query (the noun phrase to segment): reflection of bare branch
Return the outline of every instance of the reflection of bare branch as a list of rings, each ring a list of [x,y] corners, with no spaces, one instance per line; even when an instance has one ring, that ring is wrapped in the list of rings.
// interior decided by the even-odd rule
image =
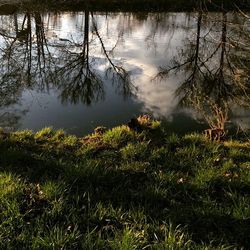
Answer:
[[[53,74],[50,72],[53,70],[53,66],[51,63],[53,62],[51,53],[50,53],[44,29],[43,19],[40,13],[31,13],[27,12],[27,13],[23,15],[22,20],[15,15],[14,16],[14,30],[16,35],[13,40],[7,39],[2,49],[3,55],[3,62],[2,66],[5,77],[10,77],[14,78],[14,72],[16,73],[15,77],[19,84],[25,84],[31,87],[35,82],[37,87],[41,89],[47,88],[49,78],[52,79]]]
[[[72,59],[72,54],[70,60],[59,72],[63,74],[64,78],[59,85],[59,88],[63,90],[60,95],[62,99],[62,102],[70,101],[70,102],[75,104],[81,102],[90,105],[93,101],[95,102],[99,100],[99,99],[103,99],[104,94],[103,90],[103,86],[99,78],[90,68],[88,60],[83,55],[85,54],[80,53],[79,55],[75,55],[75,59]],[[86,53],[85,56],[89,57]]]
[[[221,19],[214,26],[214,21],[210,19],[211,26],[202,36],[201,28],[203,23],[201,11],[198,15],[195,41],[188,44],[187,50],[181,53],[181,57],[186,59],[184,61],[174,60],[171,67],[161,69],[157,76],[161,78],[167,77],[169,73],[185,72],[186,76],[176,92],[180,99],[180,103],[190,106],[200,113],[208,123],[212,129],[219,129],[224,130],[224,126],[227,121],[229,112],[229,107],[231,103],[235,103],[250,107],[250,97],[249,72],[250,60],[242,60],[242,55],[247,52],[245,48],[239,48],[243,45],[242,36],[246,40],[250,41],[244,34],[240,36],[239,42],[234,39],[234,33],[241,34],[243,29],[228,20],[228,15],[225,11],[221,14]],[[219,31],[213,29],[220,27]],[[217,36],[210,35],[210,32]],[[208,37],[212,38],[212,40],[208,40]],[[228,25],[233,25],[232,27]],[[232,44],[233,39],[234,43]]]
[[[102,39],[98,31],[96,23],[94,19],[93,13],[91,13],[93,20],[93,26],[97,36],[99,40],[103,51],[106,57],[112,68],[117,74],[117,75],[125,84],[130,83],[130,77],[128,73],[123,67],[115,65],[110,58],[102,40]]]
[[[199,12],[198,16],[197,27],[196,39],[195,48],[184,62],[180,63],[177,61],[175,61],[173,66],[168,68],[169,69],[162,70],[158,73],[157,77],[161,77],[162,78],[168,75],[171,71],[175,71],[177,72],[183,68],[183,67],[187,67],[189,71],[191,68],[191,72],[183,84],[185,87],[190,87],[194,84],[195,80],[199,74],[198,70],[201,73],[203,73],[201,69],[198,64],[199,58],[201,32],[202,12]]]
[[[250,16],[248,15],[244,12],[236,5],[234,6],[236,7],[238,12],[245,18],[250,19]]]
[[[120,41],[123,37],[123,31],[120,31],[117,38],[116,42],[113,47],[109,52],[111,54],[113,54]]]
[[[129,73],[121,66],[118,66],[114,64],[109,55],[107,51],[100,35],[98,31],[96,22],[94,19],[93,13],[91,13],[93,21],[93,27],[97,36],[99,40],[104,54],[110,65],[110,67],[107,72],[109,74],[113,74],[112,78],[113,80],[116,79],[118,80],[118,90],[121,90],[121,92],[125,98],[128,96],[130,96],[132,93],[132,89],[135,89],[131,81]]]
[[[4,37],[11,39],[17,39],[14,37],[9,35],[2,32],[0,32],[0,34],[3,38]]]
[[[66,56],[65,60],[67,62],[59,71],[64,77],[58,87],[63,90],[60,95],[63,103],[69,101],[74,104],[81,102],[90,105],[94,100],[95,102],[104,97],[103,85],[101,81],[94,71],[91,68],[89,57],[89,12],[85,10],[84,31],[84,36],[82,45],[80,53],[73,53],[69,50],[66,49]]]

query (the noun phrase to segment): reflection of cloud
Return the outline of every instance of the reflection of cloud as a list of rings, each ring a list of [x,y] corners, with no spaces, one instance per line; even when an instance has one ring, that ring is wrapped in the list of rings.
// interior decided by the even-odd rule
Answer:
[[[165,81],[156,80],[155,82],[152,78],[157,73],[157,69],[154,65],[146,64],[141,61],[137,61],[134,59],[126,62],[132,65],[136,66],[142,70],[140,71],[137,70],[137,74],[133,78],[135,86],[137,87],[137,91],[135,95],[138,102],[143,103],[143,108],[142,112],[147,112],[151,113],[156,117],[168,117],[172,114],[178,103],[178,101],[175,97],[174,93],[177,87],[176,81],[171,78]]]
[[[235,108],[233,109],[233,113],[234,115],[232,119],[231,119],[233,123],[237,125],[240,129],[246,130],[250,130],[250,110],[248,110],[241,108]]]
[[[148,111],[152,113],[157,117],[161,116],[168,117],[174,110],[177,104],[177,100],[174,97],[174,91],[171,86],[172,83],[169,81],[165,84],[161,83],[149,82],[140,85],[139,88],[140,88],[137,95],[138,99],[144,103],[144,107],[145,111]]]
[[[163,26],[155,20],[154,14],[141,23],[137,23],[136,18],[119,15],[112,17],[112,22],[106,19],[106,15],[99,15],[95,16],[99,33],[105,42],[106,50],[109,51],[115,46],[116,48],[113,54],[112,60],[114,64],[123,65],[126,70],[132,77],[133,83],[137,90],[135,94],[137,102],[143,105],[141,112],[149,112],[157,117],[170,117],[174,111],[178,102],[175,98],[175,91],[177,87],[176,79],[171,78],[165,81],[151,81],[158,71],[158,66],[168,64],[173,53],[176,53],[176,47],[181,45],[184,35],[182,26],[188,23],[186,14],[170,14],[164,17],[162,21]],[[60,29],[55,31],[58,37],[72,40],[80,43],[82,39],[82,33],[78,31],[82,29],[81,23],[83,23],[84,13],[79,13],[78,17],[72,21],[72,16],[68,13],[60,17]],[[102,78],[103,74],[108,67],[108,63],[102,57],[102,52],[99,50],[98,39],[91,39],[90,48],[94,56],[90,53],[91,62],[95,64],[95,70]],[[153,43],[157,44],[157,51],[150,49],[145,41],[146,37],[151,37]],[[173,18],[172,22],[174,22],[175,26],[170,25],[166,30],[166,20]],[[125,28],[129,26],[132,30]],[[130,24],[133,20],[133,26]]]
[[[142,112],[149,112],[158,117],[166,117],[170,118],[176,107],[178,102],[175,97],[174,93],[177,87],[177,80],[173,78],[163,81],[151,81],[158,71],[158,66],[168,64],[171,58],[176,52],[176,47],[181,46],[185,34],[182,27],[187,25],[189,21],[186,14],[170,14],[165,16],[159,23],[155,19],[155,15],[150,16],[140,24],[133,16],[119,15],[112,17],[112,23],[107,19],[105,15],[98,15],[94,18],[98,25],[98,31],[105,43],[107,51],[111,50],[115,45],[113,63],[118,65],[123,64],[125,69],[132,77],[133,82],[137,90],[135,94],[137,101],[143,104]],[[57,37],[72,40],[76,42],[81,42],[82,38],[82,25],[84,17],[84,13],[78,13],[74,20],[69,12],[60,16],[60,27],[55,30]],[[96,64],[95,69],[101,77],[109,65],[102,57],[102,53],[98,48],[98,39],[91,39],[90,48],[94,55],[94,60],[90,59],[92,64]],[[151,42],[157,44],[157,51],[151,48],[144,39],[151,37]],[[166,28],[166,19],[175,24]],[[133,25],[130,24],[133,20]],[[109,32],[106,32],[108,28]]]

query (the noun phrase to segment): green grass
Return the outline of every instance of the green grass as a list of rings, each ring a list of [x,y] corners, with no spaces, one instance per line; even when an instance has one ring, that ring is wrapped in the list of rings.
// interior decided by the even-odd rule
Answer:
[[[140,132],[132,131],[125,126],[117,127],[99,134],[95,133],[84,138],[79,138],[68,135],[61,130],[55,131],[50,128],[46,128],[34,134],[30,131],[22,131],[6,134],[1,130],[0,141],[0,249],[161,249],[249,249],[250,243],[250,142],[228,140],[220,143],[208,141],[200,134],[191,134],[181,137],[169,134],[161,128],[159,122],[154,122]]]

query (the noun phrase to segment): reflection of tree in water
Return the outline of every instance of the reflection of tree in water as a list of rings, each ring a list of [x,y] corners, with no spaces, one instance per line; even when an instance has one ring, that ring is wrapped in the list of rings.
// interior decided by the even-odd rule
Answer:
[[[27,112],[24,110],[20,110],[20,108],[13,108],[12,106],[18,102],[20,98],[22,90],[21,85],[15,84],[10,84],[7,82],[3,82],[0,86],[0,127],[7,129],[14,128],[18,128],[21,117]]]
[[[33,13],[28,12],[23,15],[19,15],[15,13],[12,17],[8,17],[6,25],[3,25],[0,34],[1,37],[0,52],[1,63],[0,68],[0,98],[1,96],[0,106],[1,110],[0,119],[1,126],[6,127],[16,127],[21,117],[27,112],[13,107],[18,103],[24,89],[29,88],[43,89],[48,87],[49,80],[46,76],[51,76],[51,57],[48,48],[41,14],[37,12]],[[0,21],[4,24],[4,20]]]
[[[25,89],[34,89],[37,91],[49,91],[51,88],[59,90],[59,97],[63,103],[68,102],[75,104],[80,102],[89,105],[93,102],[104,99],[105,95],[104,90],[104,82],[102,78],[108,78],[109,82],[114,85],[119,93],[124,96],[130,96],[132,86],[129,75],[122,66],[116,64],[111,57],[111,52],[106,49],[93,14],[86,10],[84,17],[83,43],[63,41],[59,44],[51,37],[49,25],[60,25],[53,22],[58,21],[56,13],[52,15],[48,14],[44,15],[38,12],[27,12],[24,14],[14,14],[11,16],[0,16],[1,22],[0,35],[0,127],[7,129],[20,127],[21,118],[28,112],[20,106],[20,99]],[[91,54],[90,46],[93,41],[93,34],[99,42],[105,60],[108,65],[105,74],[100,74],[96,68],[100,65],[100,58]]]
[[[0,55],[2,62],[0,69],[1,72],[0,83],[23,88],[34,88],[38,90],[49,90],[51,87],[59,89],[62,102],[70,102],[74,104],[81,102],[88,105],[99,100],[104,98],[103,75],[99,74],[96,68],[100,62],[100,58],[94,56],[90,56],[91,35],[95,35],[99,42],[103,52],[104,58],[109,65],[106,69],[106,76],[115,86],[121,95],[127,96],[131,94],[131,84],[129,75],[123,67],[115,64],[110,54],[106,49],[103,41],[97,27],[97,23],[92,13],[85,11],[84,22],[83,39],[82,43],[63,41],[63,44],[59,44],[53,43],[53,39],[50,40],[46,38],[47,32],[44,22],[45,18],[39,12],[28,12],[23,15],[13,14],[11,22],[9,17],[8,22],[12,23],[12,27],[0,30],[1,42],[1,48]],[[51,18],[48,14],[47,19]]]
[[[66,63],[59,71],[63,77],[61,82],[58,87],[62,89],[61,96],[62,102],[70,102],[75,104],[79,102],[84,103],[88,105],[93,101],[97,101],[101,98],[103,98],[104,92],[102,83],[99,77],[95,73],[90,64],[89,57],[89,12],[85,11],[84,34],[84,39],[82,44],[75,44],[75,46],[80,47],[81,51],[79,53],[71,52],[65,45],[64,54],[64,60]]]
[[[82,43],[70,42],[74,45],[73,50],[65,45],[62,53],[65,64],[60,68],[59,73],[62,77],[59,87],[62,91],[61,94],[62,102],[70,102],[75,104],[81,102],[90,105],[93,101],[96,102],[99,100],[104,98],[104,89],[102,77],[95,68],[100,63],[101,59],[96,57],[90,57],[90,44],[93,39],[90,42],[90,34],[95,35],[99,42],[105,58],[109,65],[105,70],[105,74],[116,86],[119,93],[126,97],[126,96],[131,95],[131,88],[132,86],[128,72],[121,66],[115,64],[112,60],[109,53],[106,48],[104,43],[98,30],[97,23],[92,13],[86,10],[84,18],[84,37]],[[79,52],[74,51],[76,47],[81,49]]]
[[[52,59],[48,47],[41,14],[37,12],[33,13],[28,12],[20,17],[16,14],[13,15],[13,26],[9,31],[10,35],[5,32],[0,34],[4,38],[4,42],[1,45],[1,57],[2,61],[1,72],[2,74],[1,81],[17,82],[28,87],[34,85],[38,88],[42,88],[46,87],[49,81],[48,76],[51,76],[52,64],[51,66]]]
[[[184,79],[180,86],[177,90],[177,94],[180,98],[182,104],[195,108],[206,120],[212,128],[224,129],[225,124],[228,120],[231,107],[235,104],[240,105],[248,108],[250,104],[249,93],[250,95],[249,74],[249,70],[250,62],[248,58],[243,59],[246,52],[245,46],[242,46],[243,38],[247,33],[241,34],[245,27],[241,17],[241,22],[235,22],[235,16],[240,14],[229,14],[225,12],[218,14],[207,14],[200,11],[197,15],[195,38],[188,42],[187,47],[180,55],[182,60],[175,58],[171,66],[166,69],[163,69],[159,72],[158,77],[165,77],[172,72],[176,73],[181,72],[185,75]],[[234,39],[239,36],[238,40]],[[249,37],[249,33],[246,35]],[[248,50],[248,56],[250,51]]]

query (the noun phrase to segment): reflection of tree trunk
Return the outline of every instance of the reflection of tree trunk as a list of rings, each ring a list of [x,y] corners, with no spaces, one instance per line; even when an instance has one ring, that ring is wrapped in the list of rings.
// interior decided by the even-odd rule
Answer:
[[[227,84],[225,81],[224,76],[225,62],[226,52],[227,34],[227,15],[224,11],[223,13],[222,20],[221,40],[220,42],[221,50],[220,54],[219,67],[217,73],[217,77],[216,75],[217,81],[214,82],[217,84],[218,84],[218,98],[217,102],[220,103],[222,98],[229,97],[229,94],[227,88]]]
[[[84,34],[83,51],[83,63],[87,64],[86,65],[86,70],[89,71],[89,12],[87,9],[85,12],[85,17]]]
[[[90,14],[88,10],[85,10],[84,23],[84,30],[82,48],[80,53],[76,54],[72,54],[71,51],[68,51],[71,56],[67,61],[67,64],[63,68],[65,77],[64,78],[61,86],[63,89],[61,94],[62,102],[70,101],[70,102],[75,104],[80,101],[88,105],[90,105],[94,99],[95,102],[104,96],[103,85],[93,70],[92,72],[91,66],[89,60],[89,46],[90,18]],[[64,82],[66,77],[68,80]]]
[[[88,105],[90,105],[93,101],[97,101],[104,98],[103,83],[98,74],[91,68],[96,64],[95,60],[90,60],[89,56],[90,36],[90,25],[93,25],[93,31],[99,40],[101,48],[107,59],[110,65],[110,67],[106,70],[106,74],[113,74],[113,79],[116,79],[119,86],[119,91],[121,88],[121,84],[122,82],[122,93],[126,96],[131,95],[131,83],[129,78],[129,74],[121,67],[114,64],[109,56],[109,54],[104,45],[104,43],[98,31],[97,24],[94,18],[93,13],[86,8],[84,18],[84,27],[83,42],[77,45],[81,45],[81,49],[79,53],[74,53],[66,47],[67,63],[59,70],[62,72],[63,78],[62,83],[60,87],[63,89],[61,94],[62,102],[70,101],[72,103],[77,103],[80,101]],[[97,57],[96,60],[100,60]]]
[[[194,51],[191,56],[186,62],[181,65],[180,65],[176,68],[189,64],[192,66],[191,71],[189,76],[179,89],[177,91],[178,94],[184,93],[184,95],[181,102],[185,102],[185,99],[187,99],[194,89],[198,89],[197,88],[200,83],[201,79],[199,79],[199,72],[203,73],[202,72],[200,64],[199,66],[200,56],[200,46],[201,39],[202,13],[200,10],[198,14],[197,27],[196,38],[195,43],[195,47]]]
[[[220,66],[220,74],[223,74],[224,65],[224,61],[226,50],[227,34],[227,14],[225,12],[223,13],[222,28],[221,45],[221,49]]]
[[[202,12],[200,11],[198,16],[197,27],[196,43],[195,47],[194,64],[195,68],[194,66],[193,78],[197,70],[198,66],[198,62],[200,46],[200,41],[201,35],[200,37],[201,31],[202,16]]]
[[[40,14],[36,12],[35,15],[35,28],[36,32],[37,46],[37,54],[38,58],[37,62],[40,69],[41,69],[41,58],[43,59],[43,63],[45,66],[45,53],[44,51],[45,37],[43,23],[42,19]]]
[[[30,86],[31,75],[32,59],[32,32],[31,21],[31,17],[30,13],[25,14],[27,15],[27,45],[26,45],[28,57],[28,66],[27,73],[28,79],[28,83]]]
[[[16,34],[16,38],[18,35],[18,24],[17,15],[18,14],[14,13],[14,25]]]

